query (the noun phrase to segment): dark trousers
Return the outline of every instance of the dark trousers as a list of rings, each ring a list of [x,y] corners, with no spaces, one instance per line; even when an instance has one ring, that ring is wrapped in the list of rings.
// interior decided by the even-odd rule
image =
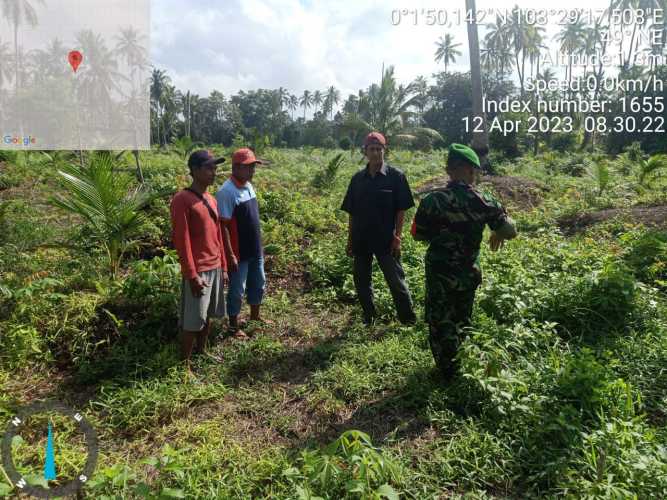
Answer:
[[[426,319],[429,324],[429,342],[435,362],[445,379],[449,379],[458,372],[458,363],[455,357],[459,347],[466,335],[465,328],[471,326],[471,319],[476,289],[460,291],[447,290],[444,286],[433,290],[427,285],[432,284],[427,281],[426,300]]]
[[[376,256],[379,266],[383,273],[392,295],[399,319],[402,323],[410,323],[415,321],[411,296],[405,280],[405,275],[400,261],[390,254]],[[356,291],[364,313],[364,321],[370,321],[376,314],[373,298],[372,271],[373,253],[354,255],[354,263],[353,274]]]

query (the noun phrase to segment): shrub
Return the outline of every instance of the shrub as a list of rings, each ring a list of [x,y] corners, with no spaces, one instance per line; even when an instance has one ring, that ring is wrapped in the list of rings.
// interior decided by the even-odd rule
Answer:
[[[287,469],[284,473],[295,485],[299,498],[305,499],[310,498],[314,499],[313,494],[319,494],[328,499],[358,498],[399,499],[398,493],[390,484],[397,485],[402,482],[402,470],[394,461],[374,448],[368,435],[358,430],[348,430],[332,443],[322,450],[303,451],[299,460],[300,467]]]

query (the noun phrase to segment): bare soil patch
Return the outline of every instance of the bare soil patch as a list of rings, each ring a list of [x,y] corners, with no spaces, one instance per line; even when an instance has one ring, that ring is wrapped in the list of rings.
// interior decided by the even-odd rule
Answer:
[[[480,180],[480,186],[484,187],[484,185],[490,186],[499,198],[502,203],[521,210],[529,210],[541,204],[545,195],[548,191],[548,187],[541,183],[535,180],[521,177],[509,176],[482,176]],[[444,176],[429,181],[417,188],[416,193],[422,195],[444,189],[448,181],[448,177]]]
[[[580,213],[559,219],[558,224],[564,234],[569,235],[575,234],[583,231],[592,226],[618,217],[625,218],[634,223],[641,223],[650,227],[663,228],[667,229],[667,205],[649,206],[648,207],[642,206],[627,208],[620,208],[606,209],[593,212]]]

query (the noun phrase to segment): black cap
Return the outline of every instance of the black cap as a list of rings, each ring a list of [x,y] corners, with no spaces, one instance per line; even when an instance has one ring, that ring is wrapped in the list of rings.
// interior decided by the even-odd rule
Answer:
[[[225,161],[225,157],[214,158],[210,151],[206,150],[198,150],[191,153],[191,154],[188,160],[188,167],[191,168],[195,167],[197,168],[205,165],[206,164],[219,164]]]

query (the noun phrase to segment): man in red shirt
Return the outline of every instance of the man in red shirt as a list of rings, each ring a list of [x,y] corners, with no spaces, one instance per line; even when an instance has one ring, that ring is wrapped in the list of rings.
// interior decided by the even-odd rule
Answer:
[[[221,317],[225,315],[225,304],[223,286],[226,277],[225,245],[230,245],[228,240],[223,239],[216,200],[207,192],[207,188],[215,182],[217,164],[222,163],[225,158],[214,158],[209,151],[199,150],[189,155],[188,166],[193,180],[192,185],[174,196],[171,205],[172,239],[179,257],[183,279],[182,284],[179,317],[179,325],[182,329],[181,355],[186,362],[187,369],[190,370],[190,358],[196,339],[196,352],[203,352],[209,332],[209,317]]]

